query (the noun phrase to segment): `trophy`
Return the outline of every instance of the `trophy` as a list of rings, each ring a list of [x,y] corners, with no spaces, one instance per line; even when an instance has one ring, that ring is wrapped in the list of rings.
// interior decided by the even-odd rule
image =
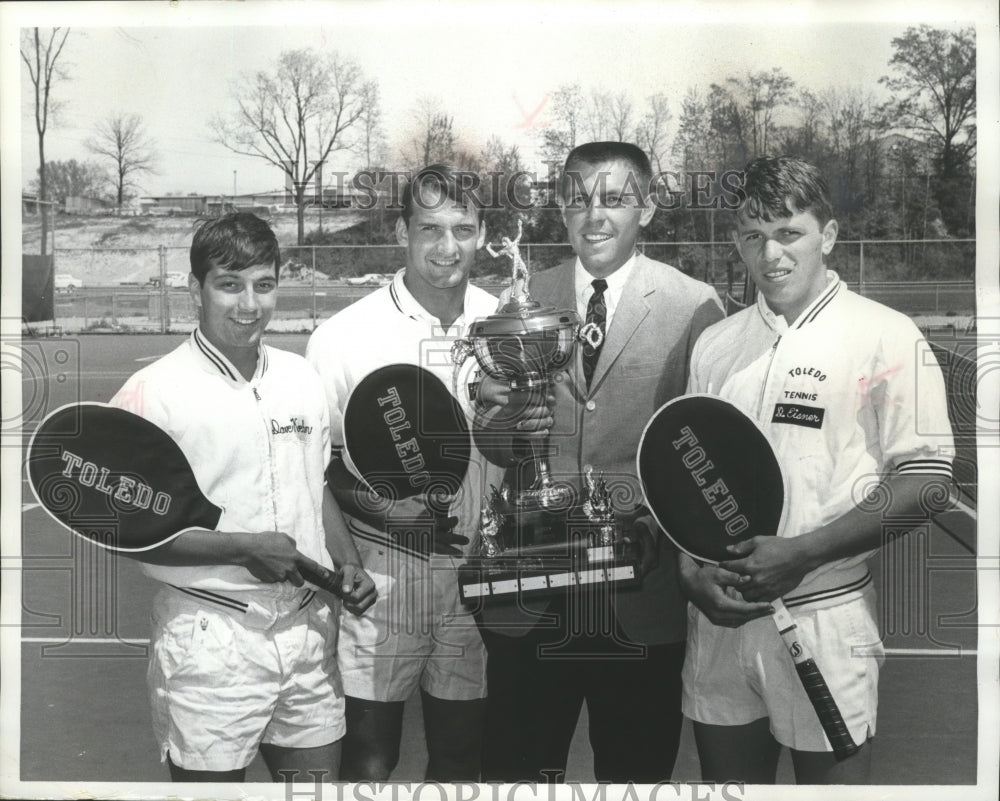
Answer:
[[[638,583],[638,569],[623,541],[606,482],[589,470],[584,478],[583,499],[573,484],[553,477],[549,463],[550,443],[548,435],[529,438],[532,484],[513,491],[506,482],[483,498],[479,531],[479,556],[468,562],[458,580],[463,600],[491,599],[527,593],[539,594],[579,584],[617,582]],[[581,333],[581,320],[576,311],[543,306],[529,296],[530,274],[518,250],[523,226],[519,220],[516,238],[502,237],[499,249],[486,245],[492,257],[508,256],[513,265],[509,300],[493,315],[473,321],[467,338],[456,341],[452,351],[456,380],[460,366],[473,355],[484,374],[508,384],[513,392],[522,394],[529,401],[546,398],[554,373],[570,365]]]
[[[528,397],[544,398],[549,390],[552,373],[566,367],[572,360],[580,328],[579,315],[574,311],[543,307],[529,296],[529,274],[518,247],[522,234],[522,224],[519,220],[517,237],[513,240],[505,236],[501,238],[502,247],[498,252],[488,243],[487,250],[494,258],[505,255],[512,259],[513,264],[510,300],[495,314],[474,321],[467,339],[458,340],[453,347],[452,359],[459,365],[470,355],[474,355],[482,371],[493,378],[506,382],[514,393],[522,393]],[[548,463],[549,442],[547,437],[532,439],[531,446],[535,479],[530,487],[518,492],[512,500],[520,511],[566,507],[573,499],[572,487],[554,482]]]

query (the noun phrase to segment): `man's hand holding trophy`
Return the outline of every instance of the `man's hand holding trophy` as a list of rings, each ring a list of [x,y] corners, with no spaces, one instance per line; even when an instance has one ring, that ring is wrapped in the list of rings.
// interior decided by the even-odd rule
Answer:
[[[479,531],[479,557],[470,560],[459,579],[464,601],[513,600],[522,594],[541,595],[580,585],[639,583],[639,564],[619,522],[606,481],[589,470],[585,476],[553,476],[549,463],[554,396],[551,387],[555,374],[575,367],[575,350],[581,336],[581,321],[577,311],[545,307],[530,297],[530,273],[520,253],[521,221],[515,239],[503,236],[499,248],[486,245],[493,257],[508,256],[512,261],[511,284],[497,313],[474,321],[466,339],[457,341],[452,352],[457,374],[467,359],[474,356],[483,375],[476,392],[476,408],[490,413],[476,416],[480,435],[506,437],[512,451],[522,458],[517,473],[530,478],[514,489],[506,482],[484,496]]]

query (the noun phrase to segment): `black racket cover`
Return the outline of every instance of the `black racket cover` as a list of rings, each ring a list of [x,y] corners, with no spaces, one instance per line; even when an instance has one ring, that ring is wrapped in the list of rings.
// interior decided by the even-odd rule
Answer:
[[[81,535],[117,551],[140,551],[161,545],[184,530],[192,528],[215,529],[222,510],[207,500],[199,487],[188,460],[174,440],[158,426],[131,412],[95,402],[64,406],[48,415],[31,437],[27,459],[27,471],[31,488],[42,506],[60,523]]]
[[[394,500],[422,494],[456,494],[462,484],[468,467],[472,444],[468,422],[462,408],[443,382],[427,370],[408,364],[394,364],[380,368],[364,378],[351,393],[344,411],[344,435],[347,452],[367,484],[381,496]]]
[[[697,559],[716,562],[731,558],[725,547],[750,537],[776,535],[781,523],[785,498],[784,477],[770,442],[757,423],[731,403],[712,395],[687,395],[665,404],[650,418],[641,440],[636,464],[646,501],[661,527],[680,548]]]

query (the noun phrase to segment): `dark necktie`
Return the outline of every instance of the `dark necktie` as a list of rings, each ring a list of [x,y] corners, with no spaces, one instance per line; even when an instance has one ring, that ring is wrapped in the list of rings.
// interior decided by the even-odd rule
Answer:
[[[583,361],[584,376],[588,390],[596,366],[606,333],[607,309],[604,293],[607,288],[607,282],[603,279],[595,279],[592,283],[594,291],[588,303],[584,328]]]

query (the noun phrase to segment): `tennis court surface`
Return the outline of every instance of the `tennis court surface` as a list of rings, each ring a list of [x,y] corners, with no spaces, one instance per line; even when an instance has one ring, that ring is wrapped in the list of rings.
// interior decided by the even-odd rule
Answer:
[[[30,782],[166,782],[151,732],[145,680],[149,612],[154,586],[129,559],[117,559],[59,528],[36,503],[24,476],[22,455],[20,558],[7,549],[3,560],[4,578],[21,576],[21,618],[7,621],[20,629],[4,631],[7,661],[20,640],[20,780]],[[873,781],[885,785],[976,785],[987,766],[976,764],[979,733],[977,567],[997,570],[996,553],[982,554],[977,566],[975,438],[966,421],[961,421],[960,457],[966,489],[940,521],[891,544],[871,563],[880,599],[883,637],[888,653],[881,684],[878,733],[873,750]],[[24,413],[23,431],[4,429],[4,446],[13,447],[26,438],[46,412],[72,401],[107,401],[130,374],[177,345],[184,335],[87,336],[4,342],[4,364],[20,370]],[[425,760],[418,699],[407,706],[402,756],[393,781],[420,781]],[[567,779],[576,782],[593,781],[585,715],[578,729]],[[690,727],[686,727],[674,780],[698,781],[699,774]],[[302,353],[306,335],[271,335],[269,344]],[[959,415],[968,405],[965,378],[950,380]],[[267,781],[267,773],[258,759],[248,772],[248,781]],[[791,782],[790,764],[785,756],[779,778]],[[945,343],[942,352],[956,354],[958,349]]]

